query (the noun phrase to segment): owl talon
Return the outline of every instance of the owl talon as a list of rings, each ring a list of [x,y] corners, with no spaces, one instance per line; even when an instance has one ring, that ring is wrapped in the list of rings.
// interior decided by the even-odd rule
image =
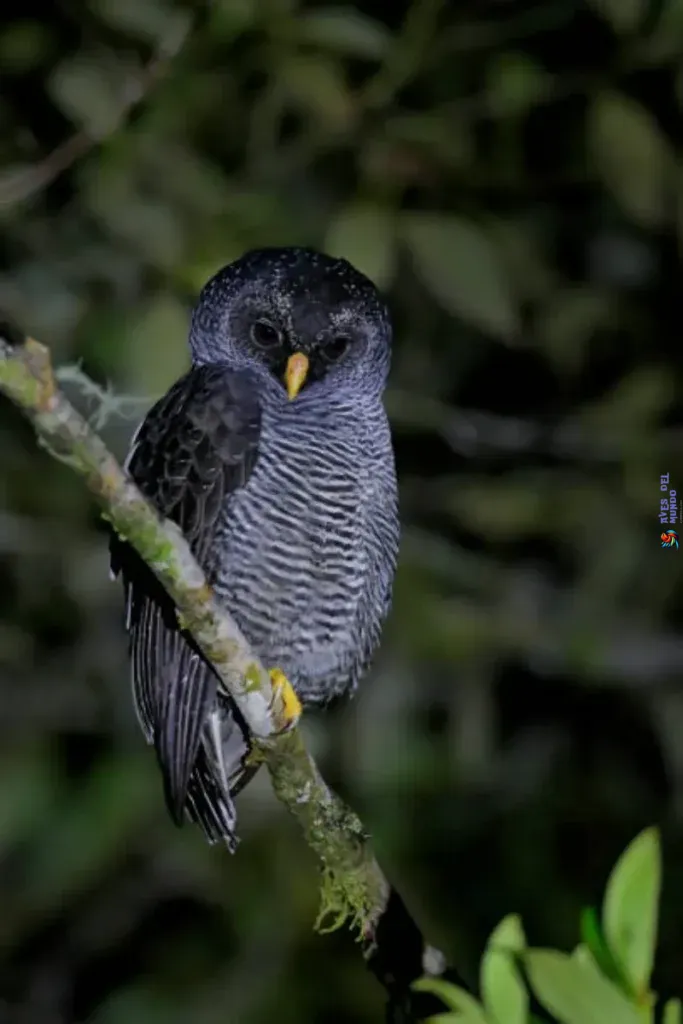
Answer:
[[[302,713],[302,706],[291,684],[281,669],[274,668],[269,671],[273,692],[273,700],[271,704],[271,709],[278,696],[282,702],[286,724],[283,731],[288,731],[296,726]]]

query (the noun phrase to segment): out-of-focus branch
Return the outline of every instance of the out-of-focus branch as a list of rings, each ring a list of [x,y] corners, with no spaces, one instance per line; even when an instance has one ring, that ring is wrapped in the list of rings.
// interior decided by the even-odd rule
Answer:
[[[229,614],[219,605],[180,531],[174,524],[159,517],[96,434],[58,388],[46,348],[30,338],[15,346],[0,332],[0,387],[34,425],[41,445],[83,477],[115,530],[137,549],[173,599],[183,621],[233,697],[253,735],[255,748],[268,767],[275,793],[301,825],[306,840],[320,860],[323,872],[320,930],[337,927],[348,919],[361,935],[366,962],[390,994],[389,1022],[415,1021],[439,1009],[430,996],[411,992],[410,983],[424,974],[442,974],[446,968],[442,954],[428,945],[397,892],[389,884],[372,852],[368,836],[359,818],[327,787],[297,728],[284,733],[285,711],[279,698],[274,700],[270,678]]]
[[[172,21],[168,31],[162,38],[152,57],[144,68],[127,83],[122,95],[118,115],[105,135],[97,135],[81,130],[74,133],[41,160],[34,164],[4,172],[0,180],[0,207],[24,201],[47,187],[71,166],[120,128],[132,111],[148,94],[151,89],[168,71],[172,62],[183,46],[191,30],[191,20],[183,17]]]

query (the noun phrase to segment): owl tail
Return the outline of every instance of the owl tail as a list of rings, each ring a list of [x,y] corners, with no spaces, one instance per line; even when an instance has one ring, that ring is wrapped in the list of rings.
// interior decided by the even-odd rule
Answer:
[[[230,792],[226,792],[217,780],[212,770],[206,750],[202,747],[199,752],[188,786],[186,808],[190,820],[200,825],[211,844],[224,839],[231,853],[236,849],[238,842],[236,834],[236,809]]]
[[[216,688],[215,677],[202,657],[188,645],[182,645],[178,657],[162,666],[163,684],[158,687],[158,699],[154,737],[156,751],[164,782],[164,789],[168,808],[176,824],[182,825],[190,781],[202,744],[206,722],[216,701]]]
[[[257,771],[257,767],[245,763],[251,748],[248,731],[232,702],[219,694],[217,707],[209,717],[189,781],[187,790],[186,809],[190,820],[200,825],[210,842],[224,841],[233,853],[238,843],[236,833],[236,810],[233,798],[247,783]]]

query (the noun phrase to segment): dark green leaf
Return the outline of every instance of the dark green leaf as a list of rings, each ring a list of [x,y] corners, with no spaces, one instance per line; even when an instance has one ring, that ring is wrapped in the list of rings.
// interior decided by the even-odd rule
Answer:
[[[626,33],[635,29],[641,22],[647,10],[649,0],[588,0],[588,2],[604,19],[610,23],[617,32]]]
[[[506,339],[512,338],[518,331],[518,316],[514,297],[497,250],[484,229],[464,219],[446,215],[408,214],[403,217],[403,235],[412,254],[416,270],[424,284],[448,311],[474,324],[487,333]]]
[[[0,33],[0,69],[3,74],[22,74],[43,62],[50,53],[51,40],[49,28],[36,19],[11,22]]]
[[[487,90],[491,109],[494,114],[507,115],[518,115],[523,113],[543,95],[547,87],[547,76],[539,66],[525,54],[517,53],[503,53],[493,59],[489,69]]]
[[[674,162],[667,143],[651,115],[638,103],[618,93],[603,93],[595,99],[589,114],[588,127],[589,141],[598,172],[618,203],[635,222],[645,227],[657,226],[668,215],[670,200],[667,190],[670,185],[668,181]]]
[[[44,759],[33,756],[29,746],[24,756],[5,757],[0,765],[0,778],[2,782],[0,789],[0,855],[5,855],[13,844],[21,842],[33,831],[40,835],[41,820],[55,798],[56,782]]]
[[[127,92],[134,70],[117,64],[110,54],[105,64],[99,54],[93,52],[81,54],[60,64],[53,73],[49,83],[49,90],[56,103],[71,120],[93,138],[101,138],[114,131],[122,116]]]
[[[391,37],[385,26],[364,14],[351,8],[330,7],[304,13],[298,20],[298,29],[303,39],[322,48],[326,48],[353,57],[371,60],[380,60],[385,56]]]
[[[325,243],[325,250],[333,255],[345,258],[364,273],[380,287],[387,287],[393,276],[395,248],[395,216],[392,210],[372,203],[364,202],[353,202],[341,210],[328,227]]]
[[[589,287],[572,284],[564,289],[554,291],[539,315],[536,332],[540,342],[549,358],[562,373],[577,373],[584,366],[587,348],[594,340],[596,331],[609,324],[615,313],[613,297],[608,294]]]
[[[189,17],[185,12],[172,8],[162,0],[96,0],[95,9],[101,18],[118,29],[140,37],[156,41],[187,29]]]
[[[588,951],[604,975],[622,988],[627,989],[627,983],[623,972],[614,957],[605,939],[595,908],[590,907],[583,910],[581,916],[581,934]]]
[[[350,126],[354,113],[352,96],[347,86],[344,73],[340,64],[332,58],[310,53],[293,55],[284,62],[281,68],[281,83],[287,95],[298,108],[314,116],[326,130],[343,131]]]

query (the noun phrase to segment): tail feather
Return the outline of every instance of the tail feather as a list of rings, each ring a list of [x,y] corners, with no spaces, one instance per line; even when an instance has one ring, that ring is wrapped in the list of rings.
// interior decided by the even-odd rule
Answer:
[[[135,604],[131,591],[129,614],[133,693],[139,721],[147,740],[154,743],[163,778],[166,803],[173,819],[179,826],[188,818],[201,826],[210,842],[225,840],[231,850],[235,848],[236,813],[233,798],[256,770],[244,764],[250,749],[249,732],[234,702],[220,690],[217,676],[191,637],[178,629],[174,609],[161,602],[144,598]]]
[[[163,776],[166,798],[169,810],[175,822],[181,825],[191,775],[201,746],[206,722],[216,699],[215,677],[204,660],[187,645],[180,652],[180,656],[166,674],[165,684],[160,688],[158,711],[159,720],[154,742]]]
[[[235,833],[236,813],[233,798],[254,775],[259,766],[245,764],[250,748],[247,729],[231,700],[218,693],[216,706],[210,713],[202,735],[202,739],[188,784],[186,807],[189,818],[201,826],[210,842],[225,841],[232,853],[239,841]]]
[[[226,793],[218,784],[211,768],[206,750],[202,744],[200,748],[188,786],[186,808],[190,820],[201,826],[211,844],[224,839],[231,853],[235,851],[238,843],[236,832],[236,810],[230,793]]]

